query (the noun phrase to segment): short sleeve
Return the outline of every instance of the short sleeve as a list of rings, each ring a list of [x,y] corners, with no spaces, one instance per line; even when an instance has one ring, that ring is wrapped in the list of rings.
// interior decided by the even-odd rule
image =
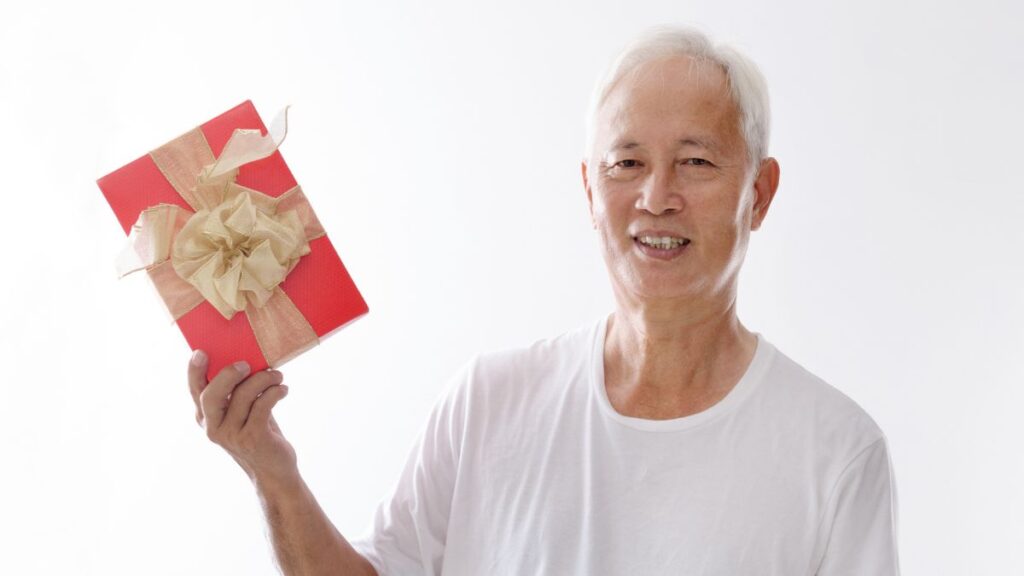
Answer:
[[[464,425],[464,407],[463,394],[467,370],[463,370],[450,384],[447,391],[432,411],[410,454],[397,484],[389,496],[378,507],[368,535],[352,542],[353,547],[372,564],[380,576],[395,576],[416,575],[435,576],[441,573],[450,510]]]
[[[886,440],[882,437],[861,451],[849,464],[840,476],[833,490],[822,525],[825,548],[816,576],[850,576],[870,574],[877,576],[899,576],[897,537],[898,508],[896,487]]]

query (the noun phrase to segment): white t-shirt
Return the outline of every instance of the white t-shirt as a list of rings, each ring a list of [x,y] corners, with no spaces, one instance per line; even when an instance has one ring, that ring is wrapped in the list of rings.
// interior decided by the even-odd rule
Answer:
[[[672,420],[646,420],[617,414],[607,398],[602,367],[606,318],[590,326],[520,349],[481,356],[462,370],[433,411],[392,494],[379,507],[369,535],[352,543],[383,575],[625,575],[888,576],[898,574],[895,488],[885,437],[873,420],[853,401],[782,354],[759,334],[755,356],[741,379],[725,398],[703,412]]]

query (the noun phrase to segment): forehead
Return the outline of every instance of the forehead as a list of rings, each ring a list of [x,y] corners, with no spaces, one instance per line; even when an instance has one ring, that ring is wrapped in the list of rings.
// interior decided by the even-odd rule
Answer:
[[[646,62],[620,79],[609,92],[596,117],[596,143],[607,145],[614,141],[628,140],[642,145],[668,141],[690,140],[713,141],[726,148],[743,145],[739,127],[739,112],[731,97],[726,73],[714,64],[699,62],[688,57],[675,57]]]

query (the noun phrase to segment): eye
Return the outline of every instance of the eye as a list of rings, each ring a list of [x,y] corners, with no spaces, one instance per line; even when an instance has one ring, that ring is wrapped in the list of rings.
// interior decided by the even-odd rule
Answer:
[[[686,165],[699,166],[714,166],[711,162],[701,158],[689,158],[682,161],[682,164]]]
[[[603,176],[611,181],[625,182],[633,180],[641,176],[644,170],[644,165],[643,161],[632,158],[626,158],[612,162],[611,158],[607,163],[601,162],[601,172]]]

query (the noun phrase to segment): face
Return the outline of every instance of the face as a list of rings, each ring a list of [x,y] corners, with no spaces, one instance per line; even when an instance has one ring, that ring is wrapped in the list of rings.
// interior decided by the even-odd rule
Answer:
[[[597,231],[616,295],[647,302],[666,300],[704,301],[734,298],[739,269],[744,258],[750,231],[759,228],[778,185],[778,165],[772,158],[762,162],[754,169],[749,160],[740,127],[739,111],[731,101],[725,74],[715,66],[695,64],[688,57],[649,62],[617,83],[596,115],[592,149],[583,165],[583,176],[594,226]]]

